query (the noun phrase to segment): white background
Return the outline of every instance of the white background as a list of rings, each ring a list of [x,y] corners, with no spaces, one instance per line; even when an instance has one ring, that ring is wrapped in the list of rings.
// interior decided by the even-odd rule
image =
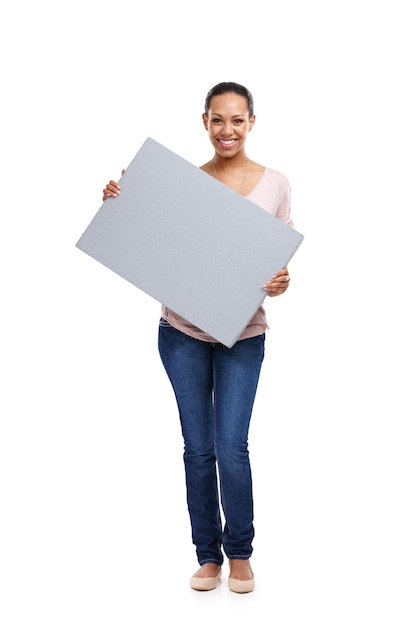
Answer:
[[[412,1],[276,1],[202,3],[196,1],[52,3],[16,2],[3,8],[0,47],[2,91],[1,104],[1,326],[0,557],[2,626],[65,625],[202,624],[223,623],[339,626],[416,625],[416,366],[415,299],[416,125],[415,62],[417,51]],[[175,401],[156,349],[159,304],[78,250],[74,245],[101,204],[101,189],[110,178],[117,178],[149,135],[198,166],[213,155],[201,119],[205,95],[211,86],[226,79],[244,83],[254,94],[257,123],[246,144],[249,157],[284,172],[291,182],[295,226],[306,238],[290,264],[292,283],[284,297],[267,300],[269,324],[266,357],[249,436],[255,489],[256,535],[252,561],[258,585],[254,593],[240,597],[227,589],[227,566],[222,586],[206,595],[188,589],[189,578],[197,568],[186,509],[181,438]]]

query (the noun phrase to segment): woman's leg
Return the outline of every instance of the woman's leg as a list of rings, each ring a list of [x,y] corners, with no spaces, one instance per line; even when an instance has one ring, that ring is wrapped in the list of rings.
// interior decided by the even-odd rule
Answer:
[[[187,500],[191,523],[193,543],[196,547],[197,557],[200,564],[211,563],[223,564],[223,556],[221,551],[222,531],[221,526],[214,440],[212,344],[194,339],[175,329],[162,319],[160,323],[158,345],[161,358],[174,390],[179,410],[182,432],[184,439],[184,458],[187,493]]]
[[[223,535],[223,545],[228,559],[249,559],[252,553],[252,542],[254,534],[252,480],[248,448],[248,435],[251,416],[264,354],[264,334],[255,337],[239,341],[230,349],[220,344],[215,344],[214,354],[215,434],[216,453],[219,471],[221,500],[226,522]]]

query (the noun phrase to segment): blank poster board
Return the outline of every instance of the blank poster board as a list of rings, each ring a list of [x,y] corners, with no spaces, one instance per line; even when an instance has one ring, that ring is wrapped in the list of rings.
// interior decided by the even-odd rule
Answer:
[[[143,144],[119,181],[121,192],[117,198],[109,198],[102,205],[76,244],[84,252],[228,347],[232,347],[266,296],[262,285],[289,262],[303,239],[300,233],[149,137]]]

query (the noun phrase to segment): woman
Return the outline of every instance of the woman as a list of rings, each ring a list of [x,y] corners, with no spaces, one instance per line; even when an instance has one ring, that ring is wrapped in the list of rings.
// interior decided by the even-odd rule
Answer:
[[[224,551],[230,565],[229,586],[233,592],[246,593],[254,590],[255,582],[250,563],[254,533],[252,482],[248,446],[249,426],[264,353],[265,332],[267,328],[264,306],[260,307],[233,347],[226,347],[166,307],[162,306],[158,343],[161,359],[173,387],[178,406],[184,443],[184,458],[188,505],[193,539],[200,568],[191,578],[191,588],[198,590],[212,590],[219,584]],[[214,150],[214,156],[200,169],[292,226],[289,187],[287,180],[281,173],[256,163],[247,157],[245,149],[246,140],[255,123],[252,94],[243,86],[232,82],[223,82],[212,88],[206,96],[203,122]],[[263,287],[267,295],[273,297],[285,293],[290,281],[288,269],[279,270]],[[103,191],[103,199],[120,194],[120,186],[111,180]],[[224,518],[223,528],[220,505]]]

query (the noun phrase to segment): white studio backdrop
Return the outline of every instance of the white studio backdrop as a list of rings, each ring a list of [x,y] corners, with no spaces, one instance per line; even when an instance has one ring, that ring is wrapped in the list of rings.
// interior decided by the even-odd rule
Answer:
[[[1,587],[0,619],[3,626],[120,624],[159,623],[174,616],[184,624],[208,624],[223,615],[248,625],[265,613],[267,622],[287,625],[415,625],[416,556],[415,361],[416,348],[414,278],[416,263],[414,236],[416,135],[415,42],[412,2],[260,1],[212,5],[184,0],[152,4],[75,2],[64,5],[43,1],[6,7],[0,44],[3,90],[1,105],[2,239],[1,412],[0,467]],[[266,357],[253,417],[250,444],[254,478],[256,525],[254,565],[258,589],[246,597],[231,596],[226,585],[208,595],[189,591],[187,581],[197,567],[186,512],[181,439],[175,400],[156,350],[159,304],[78,250],[75,243],[101,204],[101,189],[129,163],[148,135],[198,166],[212,157],[211,147],[200,119],[208,88],[225,79],[244,83],[253,92],[257,121],[246,146],[250,158],[283,172],[291,182],[295,226],[306,238],[290,264],[292,282],[286,295],[266,301],[269,324]]]

